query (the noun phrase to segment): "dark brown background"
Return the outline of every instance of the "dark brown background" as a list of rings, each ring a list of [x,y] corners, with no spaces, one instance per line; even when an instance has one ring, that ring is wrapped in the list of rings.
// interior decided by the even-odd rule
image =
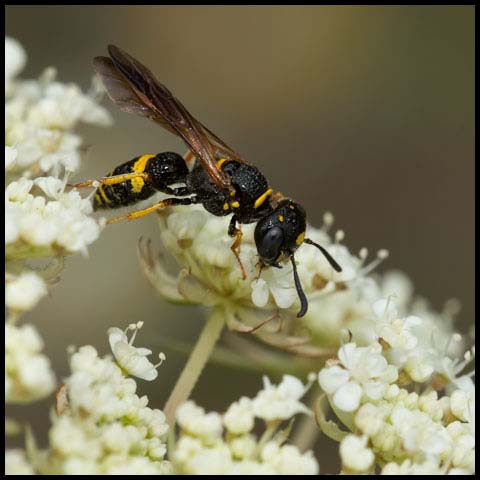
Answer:
[[[335,213],[337,227],[346,230],[346,244],[354,251],[365,245],[372,251],[386,247],[392,254],[383,268],[401,268],[411,276],[418,292],[428,297],[439,310],[446,298],[457,297],[463,305],[458,328],[464,332],[473,322],[474,191],[474,7],[348,7],[248,7],[156,6],[14,7],[6,7],[6,32],[23,43],[30,57],[25,77],[35,77],[49,64],[57,67],[62,81],[74,81],[86,88],[92,75],[92,57],[106,53],[106,44],[117,44],[146,63],[203,122],[263,170],[273,186],[305,205],[311,222],[319,226],[325,209]],[[143,320],[147,323],[137,343],[156,349],[165,335],[193,343],[204,319],[200,309],[167,305],[155,295],[138,269],[135,249],[138,236],[158,236],[155,220],[147,217],[134,223],[113,225],[90,249],[89,259],[70,258],[61,283],[29,317],[40,329],[46,339],[47,349],[60,375],[67,373],[65,346],[92,343],[106,354],[106,328]],[[81,131],[89,150],[77,179],[92,178],[141,153],[185,149],[177,139],[147,121],[123,114],[106,102],[115,119],[115,127],[105,130],[85,126]],[[260,387],[260,377],[213,366],[206,371],[193,395],[204,407],[221,409],[242,394],[251,395]],[[185,359],[166,350],[168,359],[156,382],[140,385],[141,392],[150,394],[152,406],[162,406]],[[332,445],[323,441],[318,450],[323,473],[336,471],[326,452]],[[30,411],[32,419],[46,416],[37,412]]]

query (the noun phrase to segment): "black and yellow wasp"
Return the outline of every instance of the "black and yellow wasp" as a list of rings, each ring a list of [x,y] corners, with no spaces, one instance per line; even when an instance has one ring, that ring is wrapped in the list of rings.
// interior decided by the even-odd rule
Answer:
[[[318,248],[337,272],[342,269],[324,248],[305,237],[306,223],[306,213],[303,207],[279,193],[274,193],[266,179],[258,169],[246,161],[199,121],[195,119],[164,85],[160,83],[148,69],[137,60],[115,46],[108,46],[109,57],[95,57],[94,68],[99,75],[112,101],[125,112],[149,118],[180,138],[186,143],[189,153],[185,159],[177,153],[169,152],[141,155],[117,167],[104,178],[78,183],[76,187],[97,186],[94,198],[94,208],[99,209],[124,207],[148,198],[158,191],[172,196],[149,207],[109,220],[108,224],[125,219],[135,219],[168,206],[200,204],[209,212],[217,216],[232,215],[227,234],[234,238],[231,248],[241,268],[242,278],[246,277],[239,255],[242,234],[237,225],[257,222],[254,235],[260,267],[269,266],[281,268],[281,263],[290,260],[292,264],[295,284],[301,304],[297,317],[306,315],[308,304],[298,276],[294,254],[300,245],[305,242]],[[189,169],[187,163],[196,158],[193,168]]]

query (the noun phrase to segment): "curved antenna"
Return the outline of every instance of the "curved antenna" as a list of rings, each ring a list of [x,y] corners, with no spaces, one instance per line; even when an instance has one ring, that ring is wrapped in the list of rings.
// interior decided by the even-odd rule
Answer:
[[[306,313],[308,309],[308,302],[302,287],[298,274],[296,265],[295,260],[293,255],[289,258],[291,259],[293,270],[295,286],[300,300],[301,306],[300,310],[297,314],[297,318],[303,317]]]
[[[318,244],[307,238],[305,238],[304,241],[306,243],[314,246],[318,248],[322,253],[335,271],[340,272],[342,272],[342,268],[340,266],[333,258],[328,252],[325,248]]]

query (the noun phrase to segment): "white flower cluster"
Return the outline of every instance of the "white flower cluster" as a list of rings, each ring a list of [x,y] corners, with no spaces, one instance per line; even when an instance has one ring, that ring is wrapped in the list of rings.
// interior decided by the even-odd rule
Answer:
[[[13,275],[8,275],[6,279],[5,294],[5,305],[10,311],[17,312],[29,311],[35,307],[39,300],[47,294],[47,287],[45,282],[42,277],[32,272],[24,272],[17,276]]]
[[[26,62],[26,55],[21,45],[13,39],[5,38],[5,68],[6,90],[5,117],[6,172],[19,172],[30,175],[49,172],[61,166],[70,171],[77,170],[80,162],[79,149],[82,142],[80,137],[71,131],[80,121],[100,125],[109,125],[111,121],[108,112],[98,105],[93,95],[84,95],[77,85],[72,84],[68,85],[54,81],[56,73],[54,69],[49,67],[38,81],[20,81],[14,77],[19,74]]]
[[[351,330],[366,344],[375,340],[374,329],[380,336],[388,336],[400,353],[408,349],[413,375],[421,373],[414,372],[415,358],[425,351],[422,342],[434,341],[442,346],[451,335],[448,312],[443,316],[432,312],[418,301],[412,302],[412,285],[402,273],[392,272],[379,279],[370,274],[389,254],[382,249],[371,263],[366,262],[368,252],[363,248],[356,257],[341,243],[344,237],[343,231],[337,231],[333,244],[327,232],[334,221],[331,214],[325,214],[323,227],[319,230],[308,225],[306,235],[316,242],[324,246],[342,267],[342,273],[335,272],[319,250],[309,245],[302,245],[295,254],[299,276],[309,302],[308,312],[302,319],[297,319],[298,301],[291,265],[287,262],[282,269],[270,268],[263,269],[259,278],[258,257],[253,236],[255,224],[242,225],[242,239],[240,257],[247,275],[246,280],[242,280],[238,264],[231,250],[232,238],[227,235],[229,218],[212,216],[200,206],[167,208],[159,213],[161,248],[160,256],[156,257],[148,243],[140,243],[140,258],[144,272],[162,296],[175,302],[199,304],[219,310],[231,330],[254,333],[265,342],[294,353],[321,356],[325,356],[325,348],[338,347],[341,331]],[[399,324],[388,326],[388,318],[380,321],[372,307],[374,303],[395,294],[401,312],[411,316],[398,333]],[[409,341],[408,333],[413,326],[409,322],[414,320],[415,308],[425,319],[422,325],[425,333],[415,349]],[[173,256],[182,268],[178,273],[172,274],[166,259],[167,252]],[[435,359],[424,356],[421,368]],[[435,335],[427,334],[435,324]]]
[[[293,281],[292,265],[287,264],[281,269],[265,269],[259,279],[257,265],[258,257],[253,236],[255,224],[242,225],[242,239],[240,257],[248,278],[242,281],[239,266],[231,250],[232,240],[227,234],[229,218],[217,217],[207,213],[200,205],[199,206],[177,207],[172,211],[160,216],[161,238],[164,248],[176,257],[179,263],[189,269],[190,274],[177,279],[168,275],[161,264],[155,265],[156,271],[150,272],[151,278],[157,276],[157,280],[169,278],[169,285],[155,284],[160,292],[173,300],[191,303],[206,303],[211,306],[223,307],[228,313],[230,325],[234,328],[238,323],[234,317],[234,311],[248,324],[249,309],[259,310],[290,309],[292,314],[298,309],[298,298]],[[315,286],[322,282],[321,289],[328,285],[327,291],[333,288],[333,282],[342,280],[345,273],[338,274],[331,267],[320,252],[312,247],[306,246],[297,250],[296,259],[306,293],[312,293],[319,289]],[[336,255],[337,245],[332,245],[325,231],[309,228],[307,234],[314,240],[325,245],[332,255]]]
[[[27,460],[26,455],[24,451],[20,449],[9,449],[5,451],[5,475],[34,475],[35,473],[32,467]]]
[[[42,340],[34,326],[26,324],[20,327],[5,324],[5,400],[9,403],[25,403],[41,399],[51,394],[55,387],[56,382],[47,357],[41,353],[43,346]]]
[[[15,39],[5,37],[5,258],[6,262],[5,285],[5,303],[7,311],[5,331],[5,399],[7,403],[25,403],[42,399],[53,392],[56,382],[48,358],[42,354],[43,342],[35,327],[30,324],[19,326],[17,322],[20,315],[34,308],[41,299],[47,295],[50,280],[56,278],[63,264],[63,256],[68,253],[86,253],[88,245],[98,238],[102,224],[90,217],[92,208],[88,199],[82,199],[77,191],[65,191],[68,173],[78,168],[82,139],[72,131],[80,121],[104,126],[110,123],[109,114],[95,101],[96,92],[85,96],[77,86],[55,82],[55,71],[49,68],[38,80],[24,81],[16,78],[26,64],[26,53]],[[7,450],[6,455],[7,472],[12,474],[33,473],[32,467],[26,461],[22,450]],[[63,180],[58,179],[63,170],[65,172]]]
[[[108,357],[100,358],[92,346],[84,346],[70,356],[71,375],[65,380],[65,396],[58,393],[57,404],[57,414],[52,417],[53,424],[49,433],[49,450],[38,453],[34,466],[41,474],[165,474],[170,472],[170,465],[164,458],[166,451],[165,438],[169,430],[162,411],[147,407],[148,401],[147,396],[139,397],[136,393],[136,384],[134,380],[126,377],[121,368]]]
[[[63,254],[79,252],[86,253],[88,245],[98,238],[102,225],[89,216],[92,210],[89,199],[82,199],[77,191],[65,192],[67,174],[63,181],[57,178],[62,169],[71,171],[78,167],[81,139],[71,131],[80,121],[105,125],[109,123],[108,113],[91,96],[82,94],[78,87],[54,82],[51,69],[37,81],[21,81],[16,78],[26,64],[26,53],[15,39],[5,37],[5,169],[6,177],[5,200],[5,251],[6,267],[5,303],[8,313],[6,330],[7,362],[10,366],[6,371],[6,400],[15,402],[28,401],[48,395],[54,387],[54,379],[47,358],[40,354],[43,344],[36,330],[30,326],[19,328],[13,326],[20,314],[33,309],[48,292],[49,267],[36,268],[31,262],[40,257],[50,261],[50,265],[61,264]],[[39,176],[50,172],[53,176]]]
[[[16,181],[11,182],[7,187],[5,193],[6,228],[5,233],[6,255],[8,259],[44,257],[68,253],[81,252],[86,255],[88,246],[98,238],[101,230],[101,225],[89,215],[93,212],[90,199],[83,199],[75,189],[69,192],[64,191],[65,183],[53,177],[39,177],[32,181],[23,177]],[[30,193],[34,186],[43,191],[44,195],[34,195]]]
[[[311,413],[299,400],[310,386],[304,385],[295,377],[285,375],[281,383],[275,387],[264,377],[264,389],[260,391],[254,399],[244,397],[230,405],[224,415],[214,412],[207,413],[192,401],[187,401],[178,408],[176,414],[181,433],[172,456],[174,467],[178,473],[189,474],[303,474],[310,475],[318,473],[318,465],[311,451],[302,454],[294,445],[282,445],[286,440],[285,432],[276,432],[282,421],[290,419],[297,413]],[[259,440],[252,432],[257,417],[266,423],[266,430]]]
[[[475,387],[470,377],[473,373],[457,376],[474,356],[469,352],[465,355],[465,362],[455,362],[443,351],[436,349],[434,345],[426,343],[427,334],[423,319],[415,316],[400,318],[392,299],[376,302],[373,308],[377,315],[377,320],[372,331],[377,341],[365,347],[359,347],[353,342],[347,343],[339,349],[337,358],[329,360],[318,376],[320,385],[329,398],[331,406],[343,424],[356,434],[343,438],[340,448],[345,473],[362,473],[370,471],[375,457],[384,464],[383,473],[468,473],[475,473],[474,452]],[[447,391],[440,397],[435,389]]]
[[[89,199],[82,199],[77,191],[65,192],[66,181],[57,179],[62,169],[69,173],[79,168],[81,138],[71,130],[80,122],[87,122],[99,125],[108,125],[110,121],[109,115],[96,101],[92,95],[84,95],[76,85],[67,85],[54,81],[54,72],[50,68],[38,81],[21,81],[15,78],[25,64],[26,54],[18,43],[10,38],[5,38],[6,68],[5,139],[5,169],[8,184],[5,193],[6,230],[5,235],[6,259],[19,259],[78,252],[86,253],[87,246],[97,239],[100,231],[100,224],[88,215],[93,211]],[[52,176],[43,176],[49,172]]]

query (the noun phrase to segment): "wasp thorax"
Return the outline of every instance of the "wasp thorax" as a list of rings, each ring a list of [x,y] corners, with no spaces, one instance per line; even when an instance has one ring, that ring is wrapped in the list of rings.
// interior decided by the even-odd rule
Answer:
[[[257,249],[260,259],[264,264],[272,266],[278,266],[278,262],[285,257],[289,257],[303,243],[306,226],[306,214],[304,209],[299,205],[289,200],[282,200],[270,215],[259,220],[256,226],[254,235]]]

